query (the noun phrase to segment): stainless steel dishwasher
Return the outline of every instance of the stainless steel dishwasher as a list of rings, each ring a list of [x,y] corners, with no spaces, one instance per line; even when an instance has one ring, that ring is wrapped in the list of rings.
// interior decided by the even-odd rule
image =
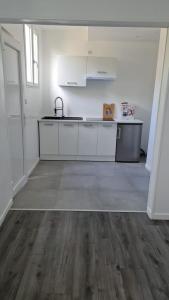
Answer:
[[[118,162],[139,162],[140,158],[140,148],[141,144],[142,128],[143,123],[118,123],[117,127],[117,131],[116,152],[116,159],[114,159]]]

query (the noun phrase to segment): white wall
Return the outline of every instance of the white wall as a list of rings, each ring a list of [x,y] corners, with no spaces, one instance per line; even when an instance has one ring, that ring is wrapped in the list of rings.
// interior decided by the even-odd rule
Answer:
[[[158,46],[158,41],[128,41],[116,41],[112,42],[108,41],[88,41],[87,31],[86,27],[69,29],[44,30],[42,34],[43,62],[43,102],[42,111],[44,115],[53,114],[54,99],[57,95],[62,96],[65,104],[66,113],[70,115],[98,117],[102,115],[102,106],[105,102],[110,103],[114,102],[119,105],[121,101],[127,100],[137,106],[136,116],[144,121],[142,143],[142,147],[147,150],[150,117],[151,113],[155,75]],[[92,55],[97,56],[108,56],[117,58],[117,80],[113,81],[87,81],[87,88],[59,87],[57,84],[57,54],[74,55],[88,55],[88,50],[92,51]]]
[[[153,160],[151,177],[149,194],[148,209],[149,216],[154,219],[169,219],[169,30],[167,30],[167,41],[165,53],[164,64],[161,86],[158,114],[158,119],[155,139]]]
[[[41,77],[40,80],[40,87],[31,87],[26,86],[25,71],[24,45],[23,25],[9,25],[6,24],[2,26],[19,42],[22,47],[22,70],[24,99],[23,104],[24,113],[25,117],[24,138],[24,147],[25,169],[25,174],[29,174],[29,173],[37,161],[39,156],[38,149],[38,139],[37,120],[41,115]],[[41,35],[39,30],[40,49],[42,49],[41,44]],[[40,62],[41,60],[41,51],[40,53]]]
[[[2,70],[3,70],[2,65],[2,52],[1,43],[0,46],[0,224],[1,224],[4,218],[6,210],[9,206],[10,202],[12,198],[12,194],[11,175],[10,163],[9,150],[8,140],[7,129],[7,121],[5,109],[4,87],[3,73]],[[1,30],[0,28],[0,32],[1,34]]]
[[[155,84],[154,91],[153,104],[152,108],[151,119],[149,137],[148,147],[147,156],[146,166],[149,171],[151,171],[152,167],[153,157],[154,144],[156,132],[157,120],[159,105],[160,94],[161,88],[161,84],[163,72],[164,57],[166,45],[167,29],[161,29],[159,46],[158,55]]]
[[[9,0],[1,0],[0,5],[0,15],[1,21],[7,18],[7,19],[11,18],[15,20],[24,20],[32,19],[42,21],[49,19],[59,22],[76,22],[83,21],[83,23],[88,22],[96,22],[100,21],[105,22],[111,22],[111,24],[131,25],[132,24],[141,24],[145,26],[155,24],[160,27],[165,27],[166,24],[169,25],[169,2],[166,0],[141,0],[103,0],[68,0],[54,0],[28,0],[17,0],[13,1]]]

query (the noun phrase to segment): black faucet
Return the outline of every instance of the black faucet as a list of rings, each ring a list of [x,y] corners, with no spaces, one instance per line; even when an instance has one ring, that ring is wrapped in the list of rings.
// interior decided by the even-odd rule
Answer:
[[[55,106],[54,109],[54,113],[56,117],[57,115],[57,111],[61,110],[62,112],[62,117],[64,117],[64,105],[63,101],[61,97],[56,97],[54,101]],[[56,103],[58,99],[60,99],[62,106],[59,108],[56,107]]]

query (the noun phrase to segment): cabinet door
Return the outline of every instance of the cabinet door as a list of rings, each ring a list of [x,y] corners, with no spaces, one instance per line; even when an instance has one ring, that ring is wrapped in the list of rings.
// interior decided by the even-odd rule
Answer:
[[[97,150],[97,154],[101,156],[115,156],[116,144],[116,138],[117,128],[117,124],[103,123],[98,125],[98,141]]]
[[[62,155],[77,155],[78,136],[78,124],[76,123],[65,122],[59,124],[59,154]]]
[[[40,122],[39,128],[40,132],[40,154],[43,155],[57,155],[58,153],[58,123],[52,122]]]
[[[87,64],[87,78],[92,79],[114,79],[116,78],[115,65],[115,59],[111,58],[101,57],[88,57]]]
[[[79,124],[79,130],[78,149],[78,154],[81,155],[96,155],[97,153],[97,128],[98,130],[97,124],[93,123],[83,123]]]
[[[61,86],[86,86],[86,57],[81,57],[63,56],[59,56],[58,61],[58,84]]]

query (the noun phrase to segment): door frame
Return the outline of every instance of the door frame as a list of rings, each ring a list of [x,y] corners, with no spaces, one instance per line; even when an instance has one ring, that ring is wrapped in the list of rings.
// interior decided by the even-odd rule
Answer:
[[[17,52],[18,56],[19,77],[19,82],[20,98],[20,102],[21,120],[22,140],[23,164],[23,175],[22,177],[16,185],[14,189],[13,190],[13,196],[17,195],[16,194],[26,182],[25,167],[25,154],[24,137],[24,133],[25,121],[23,105],[23,86],[22,67],[21,48],[21,46],[18,41],[14,39],[14,37],[9,34],[2,26],[2,35],[1,39],[2,45],[2,56],[3,62],[4,82],[5,91],[6,89],[6,76],[4,60],[4,56],[5,46],[9,47]],[[8,118],[7,114],[6,99],[5,101],[6,113],[6,117]],[[6,98],[6,91],[5,92],[5,100]]]
[[[11,19],[13,18],[0,18],[0,22],[2,26],[6,23],[13,24],[22,24],[29,23],[27,24],[46,25],[51,25],[80,26],[92,26],[119,27],[142,27],[157,28],[157,27],[161,29],[164,28],[168,29],[168,23],[158,22],[125,22],[115,22],[107,21],[109,22],[103,21],[75,21],[73,20],[71,21],[51,19],[35,19],[27,18],[26,20],[21,18]],[[154,214],[154,209],[150,212],[150,208],[148,205],[149,202],[151,202],[153,208],[154,208],[155,196],[154,198],[155,189],[154,185],[157,178],[158,169],[159,165],[159,161],[154,160],[152,166],[152,171],[150,175],[151,183],[151,191],[149,185],[149,191],[147,205],[147,212],[148,216],[152,219],[156,219],[156,216]],[[160,127],[161,129],[160,122],[164,123],[164,120],[162,120],[163,115],[160,115],[160,121],[158,117],[156,128]],[[159,147],[157,147],[157,142],[154,147],[153,153],[157,152]],[[169,219],[169,215],[168,213],[166,219]],[[161,106],[161,103],[158,105]],[[160,97],[159,95],[159,99],[160,101]],[[163,107],[163,102],[162,105]]]

